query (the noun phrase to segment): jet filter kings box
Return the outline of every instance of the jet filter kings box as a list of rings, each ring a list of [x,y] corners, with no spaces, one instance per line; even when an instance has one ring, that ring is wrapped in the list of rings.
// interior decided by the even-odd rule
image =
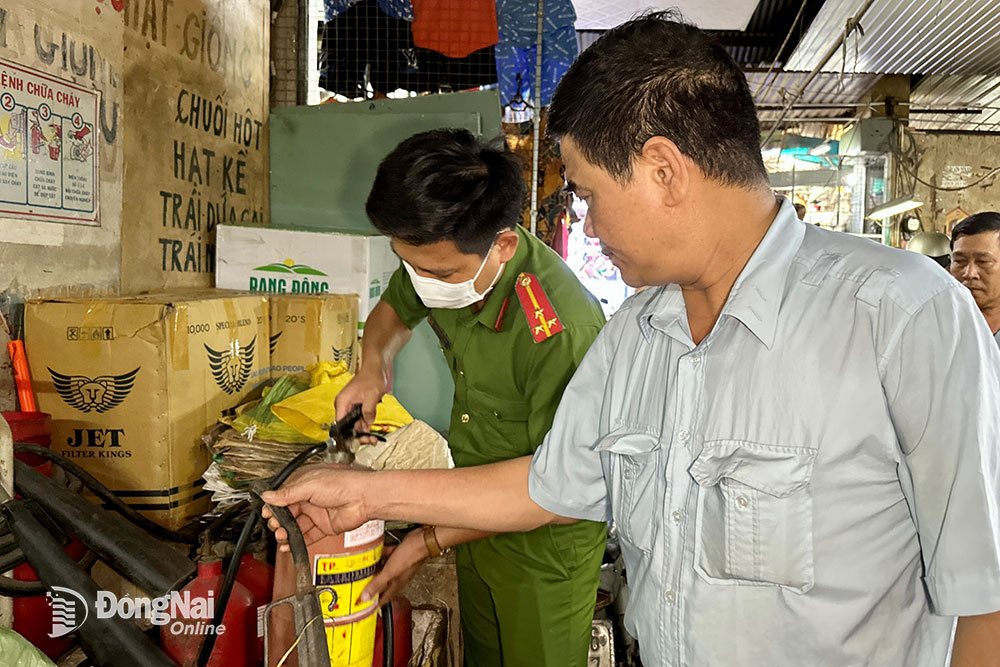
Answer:
[[[200,292],[91,300],[63,299],[28,302],[25,314],[25,340],[39,409],[52,415],[52,448],[86,469],[135,508],[168,528],[176,529],[206,510],[210,502],[201,477],[210,460],[200,436],[215,424],[224,410],[234,407],[269,376],[269,303],[264,296]]]

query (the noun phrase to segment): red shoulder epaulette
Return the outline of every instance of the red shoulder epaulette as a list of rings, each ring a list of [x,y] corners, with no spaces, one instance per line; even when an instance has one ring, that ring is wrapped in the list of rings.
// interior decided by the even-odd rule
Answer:
[[[515,290],[525,315],[535,343],[539,343],[561,332],[564,328],[536,276],[522,272],[517,278]]]

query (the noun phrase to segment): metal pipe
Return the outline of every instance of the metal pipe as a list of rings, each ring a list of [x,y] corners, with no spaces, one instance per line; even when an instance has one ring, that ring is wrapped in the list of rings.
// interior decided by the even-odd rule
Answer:
[[[760,143],[765,146],[785,118],[792,105],[799,100],[810,83],[814,80],[821,70],[845,42],[848,37],[857,27],[861,19],[870,7],[874,4],[875,0],[866,0],[863,4],[847,22],[841,37],[830,48],[809,74],[805,81],[801,84],[797,92],[792,95],[778,119],[772,123],[770,130],[765,139]]]
[[[310,10],[310,0],[301,0],[297,3],[298,17],[298,24],[296,44],[297,52],[296,104],[300,106],[308,104],[309,58],[309,40],[310,24],[309,18]]]
[[[538,204],[538,183],[540,130],[542,107],[541,101],[542,81],[542,60],[544,13],[544,0],[538,0],[537,9],[537,23],[534,96],[533,103],[533,143],[531,176],[532,180],[530,209],[531,213],[530,226],[531,235],[537,235]]]

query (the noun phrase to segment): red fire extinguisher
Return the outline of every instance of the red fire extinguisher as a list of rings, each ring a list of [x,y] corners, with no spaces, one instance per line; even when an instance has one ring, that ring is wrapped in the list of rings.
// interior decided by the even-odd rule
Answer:
[[[166,654],[182,667],[192,667],[196,665],[200,648],[206,632],[210,631],[215,608],[214,604],[223,583],[222,561],[215,559],[207,559],[199,562],[197,578],[182,589],[172,606],[170,623],[160,628],[161,644]],[[255,627],[256,612],[253,596],[247,588],[235,581],[211,656],[207,667],[225,667],[248,664],[256,646],[248,632],[252,618]]]
[[[262,665],[264,654],[264,609],[271,600],[274,575],[272,566],[255,558],[252,554],[243,554],[236,578],[236,582],[246,587],[254,599],[254,612],[251,616],[251,625],[249,632],[251,643],[255,648],[251,655],[252,665]]]
[[[401,596],[397,596],[392,599],[393,633],[394,637],[389,640],[393,643],[393,667],[406,667],[412,655],[412,606],[406,598]],[[383,631],[382,615],[386,613],[388,607],[383,607],[377,622],[374,649],[373,667],[381,667],[384,663],[383,655],[385,638]]]

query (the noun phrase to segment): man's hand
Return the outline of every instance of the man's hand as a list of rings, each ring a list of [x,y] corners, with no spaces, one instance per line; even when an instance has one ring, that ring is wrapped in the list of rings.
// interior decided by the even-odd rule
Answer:
[[[1000,635],[1000,612],[972,616],[966,616],[958,618],[950,667],[1000,667],[1000,645],[997,640]]]
[[[380,371],[367,371],[363,369],[338,393],[335,402],[337,419],[341,419],[356,405],[362,405],[363,416],[356,426],[356,430],[369,433],[375,420],[377,406],[387,391],[387,381],[384,373]],[[367,436],[360,439],[361,444],[375,444],[376,440],[372,437]]]
[[[291,476],[281,489],[261,494],[265,504],[288,508],[296,519],[307,545],[327,536],[356,529],[371,518],[363,500],[363,493],[367,477],[373,473],[349,469],[333,464],[317,464],[304,467]],[[262,512],[282,551],[289,551],[287,532],[281,527],[268,508],[264,507]]]
[[[386,559],[381,570],[367,585],[359,597],[359,602],[366,602],[379,594],[380,605],[391,601],[409,582],[429,555],[423,539],[421,528],[417,528],[406,535],[398,546],[386,548]]]

